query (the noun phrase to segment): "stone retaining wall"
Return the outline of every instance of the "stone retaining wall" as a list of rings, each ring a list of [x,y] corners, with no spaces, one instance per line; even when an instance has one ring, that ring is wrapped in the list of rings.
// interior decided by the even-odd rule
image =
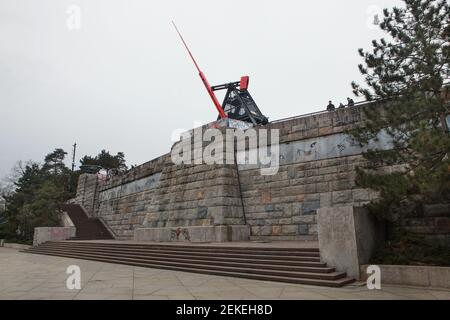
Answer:
[[[143,226],[143,222],[146,215],[146,208],[153,198],[154,189],[158,185],[165,162],[170,158],[166,155],[130,170],[126,175],[115,177],[107,181],[100,181],[98,189],[97,200],[95,208],[95,215],[100,218],[113,232],[117,238],[122,240],[131,239],[134,234],[134,229]]]
[[[302,236],[307,239],[317,235],[317,226],[316,213],[319,208],[337,206],[360,206],[377,197],[377,193],[369,190],[357,188],[354,182],[355,174],[355,167],[362,162],[361,156],[350,156],[337,158],[285,165],[281,166],[278,173],[273,176],[261,176],[258,169],[240,171],[243,198],[248,222],[252,227],[252,235],[261,237],[280,236]]]
[[[96,200],[97,193],[98,183],[97,175],[93,174],[83,174],[79,176],[76,195],[74,202],[84,207],[89,216],[93,216],[95,212]]]
[[[280,130],[280,167],[278,173],[272,176],[261,176],[259,166],[239,166],[242,192],[247,217],[253,239],[313,240],[317,238],[317,222],[316,215],[317,209],[325,207],[361,206],[377,197],[377,193],[355,186],[356,167],[364,162],[361,153],[365,150],[355,144],[345,131],[362,122],[364,117],[361,107],[355,107],[286,121],[269,125],[263,128]],[[388,138],[380,134],[379,141],[371,142],[371,147],[384,149],[389,147]]]
[[[280,167],[278,173],[272,176],[262,176],[259,166],[237,165],[174,165],[168,154],[133,169],[123,175],[96,184],[96,176],[83,174],[80,178],[76,201],[84,206],[89,214],[100,217],[112,229],[119,239],[131,239],[136,228],[171,228],[196,226],[249,225],[253,239],[272,237],[279,239],[317,239],[316,211],[319,207],[334,205],[362,205],[377,195],[354,187],[354,169],[361,161],[360,150],[342,132],[361,121],[362,115],[360,108],[351,108],[272,124],[263,128],[280,130]],[[220,121],[203,127],[203,129],[214,127],[224,131],[225,126]]]
[[[290,119],[270,124],[256,129],[279,129],[279,171],[273,175],[261,175],[262,166],[229,164],[225,165],[175,165],[167,154],[130,170],[125,174],[99,183],[93,175],[81,175],[79,182],[76,201],[84,206],[89,213],[100,218],[111,228],[118,239],[131,239],[138,228],[169,228],[205,226],[249,225],[251,240],[273,239],[278,240],[317,240],[317,209],[326,207],[361,206],[379,196],[375,192],[355,186],[355,168],[364,162],[361,154],[364,150],[354,143],[344,132],[364,123],[363,105],[324,113]],[[241,123],[222,120],[206,125],[201,129],[216,128],[222,131],[228,126],[241,127]],[[380,133],[378,141],[373,141],[371,147],[390,148],[388,137]],[[441,227],[447,222],[436,216],[432,223]]]

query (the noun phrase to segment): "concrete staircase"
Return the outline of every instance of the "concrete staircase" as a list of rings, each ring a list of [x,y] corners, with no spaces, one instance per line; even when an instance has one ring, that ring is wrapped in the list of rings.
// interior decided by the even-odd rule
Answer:
[[[62,209],[66,211],[76,228],[76,236],[70,240],[105,240],[114,239],[114,238],[104,225],[96,218],[92,218],[88,217],[86,213],[80,205],[74,204],[65,204]]]
[[[343,286],[354,281],[354,279],[348,278],[345,273],[339,272],[320,261],[319,250],[314,248],[243,247],[215,245],[203,245],[143,244],[116,242],[94,242],[62,241],[60,242],[47,242],[35,247],[25,250],[23,252],[98,261],[136,266],[233,277],[311,285],[338,287]]]

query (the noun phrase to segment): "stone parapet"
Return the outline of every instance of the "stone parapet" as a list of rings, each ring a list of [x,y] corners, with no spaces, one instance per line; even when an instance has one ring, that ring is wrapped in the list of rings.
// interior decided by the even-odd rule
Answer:
[[[76,227],[40,227],[34,229],[34,233],[33,246],[36,246],[42,243],[49,241],[60,241],[69,239],[75,237],[76,231]]]
[[[348,207],[322,208],[319,209],[317,218],[318,226],[318,232],[319,248],[322,262],[335,266],[338,271],[345,271],[348,276],[360,279],[360,265],[368,263],[374,251],[378,245],[384,241],[385,234],[383,226],[370,214],[363,208]]]

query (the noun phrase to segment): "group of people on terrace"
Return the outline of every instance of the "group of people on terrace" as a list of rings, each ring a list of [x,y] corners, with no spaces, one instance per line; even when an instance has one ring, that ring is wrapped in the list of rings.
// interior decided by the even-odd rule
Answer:
[[[342,103],[341,102],[338,108],[341,109],[347,107],[345,106],[351,107],[355,105],[354,100],[348,97],[347,98],[347,105],[345,105]],[[327,111],[334,111],[336,108],[334,104],[333,104],[331,100],[330,100],[326,108]]]

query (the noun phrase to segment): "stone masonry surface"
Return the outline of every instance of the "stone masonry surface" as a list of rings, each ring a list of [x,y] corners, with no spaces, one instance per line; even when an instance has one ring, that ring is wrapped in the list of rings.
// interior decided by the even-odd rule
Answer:
[[[79,182],[76,201],[84,206],[89,213],[102,219],[114,232],[118,239],[133,239],[134,230],[141,228],[169,228],[201,226],[239,225],[246,224],[250,227],[252,239],[302,240],[317,240],[317,209],[325,207],[361,206],[377,198],[378,194],[372,190],[358,188],[355,183],[356,167],[364,163],[360,148],[345,134],[346,130],[365,124],[363,108],[371,106],[361,106],[295,118],[273,123],[256,129],[278,129],[280,136],[280,167],[276,175],[262,176],[259,165],[207,164],[195,165],[191,164],[175,165],[167,154],[130,170],[125,174],[99,183],[94,175],[81,175]],[[441,237],[448,239],[450,231],[449,217],[435,215],[402,222],[410,229],[427,234],[439,229]],[[387,138],[381,135],[379,140],[372,145],[380,149],[390,147]],[[223,132],[219,122],[204,127],[218,127]],[[382,170],[396,170],[393,166]]]

